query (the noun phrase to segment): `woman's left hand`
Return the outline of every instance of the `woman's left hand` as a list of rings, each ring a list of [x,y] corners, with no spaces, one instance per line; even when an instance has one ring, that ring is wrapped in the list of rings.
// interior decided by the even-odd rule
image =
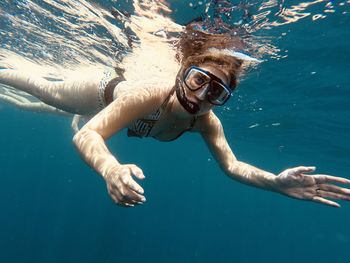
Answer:
[[[315,171],[315,167],[305,167],[302,166],[294,168],[288,169],[282,172],[276,177],[277,191],[290,197],[316,202],[335,207],[341,207],[338,203],[328,199],[345,200],[350,201],[350,189],[337,186],[335,183],[344,184],[350,184],[350,180],[344,178],[320,174],[308,175],[305,173],[310,173]]]

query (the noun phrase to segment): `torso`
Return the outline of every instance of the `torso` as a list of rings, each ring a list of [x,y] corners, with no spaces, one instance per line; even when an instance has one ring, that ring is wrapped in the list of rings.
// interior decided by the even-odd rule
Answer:
[[[160,141],[171,141],[176,139],[181,136],[185,132],[191,130],[196,121],[196,117],[190,116],[187,118],[176,118],[172,111],[174,102],[176,99],[175,91],[172,87],[168,87],[166,93],[164,90],[164,94],[168,94],[164,98],[162,103],[158,109],[154,112],[136,120],[131,123],[128,127],[128,136],[145,137],[152,137]],[[125,89],[121,83],[116,87],[116,91],[114,95],[115,99],[118,95],[118,88]],[[125,88],[131,88],[129,83],[129,87]]]

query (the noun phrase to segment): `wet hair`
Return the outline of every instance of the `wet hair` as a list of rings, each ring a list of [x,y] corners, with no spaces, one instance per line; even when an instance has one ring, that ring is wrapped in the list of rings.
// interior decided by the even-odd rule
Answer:
[[[212,49],[219,50],[240,50],[244,48],[244,42],[238,37],[227,34],[215,34],[207,33],[201,30],[195,29],[198,27],[198,23],[193,23],[188,25],[187,25],[184,31],[181,35],[177,44],[177,57],[183,68],[187,68],[191,66],[199,66],[202,64],[210,64],[216,66],[218,66],[228,72],[230,79],[230,86],[234,88],[237,84],[237,78],[242,72],[242,67],[243,61],[233,56],[218,52],[212,52]]]

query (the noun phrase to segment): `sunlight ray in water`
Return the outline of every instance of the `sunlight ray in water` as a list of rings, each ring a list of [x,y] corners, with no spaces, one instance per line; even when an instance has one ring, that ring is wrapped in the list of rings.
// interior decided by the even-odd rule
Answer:
[[[317,166],[319,173],[349,178],[350,90],[349,70],[350,52],[350,0],[333,1],[309,0],[189,0],[0,0],[0,76],[1,156],[1,209],[1,262],[61,262],[65,260],[81,262],[258,262],[262,261],[290,263],[299,262],[335,263],[349,257],[350,237],[348,204],[342,201],[343,209],[337,211],[287,199],[278,194],[254,190],[229,180],[222,175],[242,174],[245,179],[259,179],[259,169],[249,174],[238,168],[245,164],[248,172],[255,165],[276,175],[288,167],[303,165]],[[130,165],[140,166],[147,178],[144,182],[138,181],[148,200],[143,207],[129,212],[115,207],[108,199],[108,190],[115,188],[96,178],[96,173],[109,174],[110,182],[119,177],[119,161],[131,171]],[[201,94],[204,103],[208,105],[201,116],[191,116],[184,106],[192,97],[179,92],[181,87],[190,95]],[[255,63],[241,76],[221,71],[241,63],[231,57],[239,57]],[[228,34],[202,49],[200,36],[219,32]],[[189,55],[179,52],[179,35],[185,31],[183,38],[194,47]],[[184,137],[172,143],[157,142],[174,136],[183,127]],[[224,58],[223,54],[228,54],[225,66],[220,59],[208,67],[200,59]],[[313,186],[313,198],[322,195],[323,181]],[[191,57],[200,61],[189,60],[179,73],[179,59]],[[183,27],[192,21],[197,21],[197,30],[192,31]],[[159,140],[126,138],[132,135],[154,137]],[[78,157],[79,153],[86,162],[89,157],[93,169],[88,168]],[[222,102],[229,97],[227,104],[212,107],[211,102]],[[231,93],[229,88],[233,86],[236,76],[239,86]],[[73,142],[81,147],[77,154],[71,141],[74,136]],[[203,77],[202,84],[196,82],[195,76]],[[18,69],[19,78],[12,81]],[[226,46],[222,43],[224,38],[230,43]],[[125,81],[115,73],[122,73]],[[53,104],[58,101],[71,103]],[[191,67],[196,63],[200,68]]]
[[[119,63],[127,52],[131,51],[131,42],[137,42],[137,38],[147,37],[143,32],[163,34],[168,30],[180,31],[181,27],[163,15],[171,13],[170,5],[163,1],[130,1],[134,10],[132,14],[123,14],[123,6],[119,4],[117,11],[119,22],[112,15],[113,1],[108,10],[84,0],[75,1],[61,0],[23,1],[4,1],[0,6],[2,24],[0,30],[2,37],[1,49],[12,51],[19,55],[33,59],[41,64],[62,65],[66,67],[73,67],[77,64],[105,64],[110,65],[115,62]],[[267,1],[243,1],[236,3],[232,1],[211,1],[190,3],[191,8],[202,6],[205,17],[213,20],[218,26],[223,26],[218,21],[218,17],[228,25],[234,27],[239,34],[249,33],[253,38],[261,40],[261,45],[256,41],[258,46],[253,46],[261,49],[255,53],[277,55],[279,50],[270,41],[266,41],[268,33],[263,36],[262,31],[292,23],[311,16],[313,20],[325,18],[328,12],[334,12],[336,7],[330,2],[318,0],[288,6],[285,1],[269,0]],[[323,14],[315,14],[308,10],[313,6],[321,4],[325,6]],[[337,7],[345,10],[349,2],[341,2]],[[236,29],[245,29],[240,31]]]
[[[183,27],[173,21],[170,17],[174,1],[165,1],[139,0],[122,2],[118,1],[111,1],[109,7],[103,7],[86,0],[73,1],[69,0],[45,0],[41,1],[27,0],[11,1],[7,0],[0,3],[0,17],[1,21],[0,34],[2,39],[0,50],[0,68],[17,68],[25,71],[34,68],[43,76],[57,78],[64,78],[73,76],[75,71],[85,68],[85,72],[100,72],[106,67],[116,66],[122,70],[127,80],[141,80],[146,78],[151,74],[156,77],[171,81],[176,73],[178,66],[175,56],[174,44]],[[245,1],[210,0],[204,1],[190,2],[187,7],[201,10],[203,20],[211,30],[224,31],[233,35],[238,35],[246,42],[246,47],[243,53],[247,52],[258,58],[280,59],[286,57],[275,43],[276,35],[272,38],[269,31],[277,27],[281,27],[309,17],[313,21],[325,18],[338,10],[345,13],[349,5],[349,1],[336,4],[331,2],[320,0],[291,4],[283,0]],[[313,6],[324,6],[322,13],[315,13]],[[281,32],[282,38],[285,33]]]
[[[24,71],[30,71],[34,69],[43,77],[70,78],[74,76],[74,72],[84,70],[91,73],[99,74],[107,67],[117,66],[125,71],[124,76],[128,79],[145,79],[151,72],[165,78],[174,73],[178,66],[172,46],[172,39],[168,34],[172,32],[178,32],[183,28],[161,14],[171,12],[163,1],[133,1],[134,12],[130,14],[110,8],[108,11],[87,1],[45,0],[40,2],[34,1],[5,1],[0,5],[2,25],[0,31],[2,36],[0,62],[1,68],[15,68]],[[143,61],[142,70],[138,69],[140,60]],[[160,59],[154,60],[155,54]]]

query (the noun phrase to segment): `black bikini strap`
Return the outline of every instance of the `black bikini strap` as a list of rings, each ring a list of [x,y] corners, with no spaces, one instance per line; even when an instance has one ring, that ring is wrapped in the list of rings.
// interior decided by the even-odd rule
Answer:
[[[172,96],[174,94],[176,87],[177,86],[173,87],[171,91],[169,93],[167,97],[162,104],[161,103],[160,109],[164,109]]]
[[[105,101],[107,106],[108,105],[112,102],[113,102],[113,94],[116,86],[121,82],[125,80],[126,79],[122,76],[117,76],[119,77],[114,78],[108,82],[108,83],[105,88],[104,95]]]

